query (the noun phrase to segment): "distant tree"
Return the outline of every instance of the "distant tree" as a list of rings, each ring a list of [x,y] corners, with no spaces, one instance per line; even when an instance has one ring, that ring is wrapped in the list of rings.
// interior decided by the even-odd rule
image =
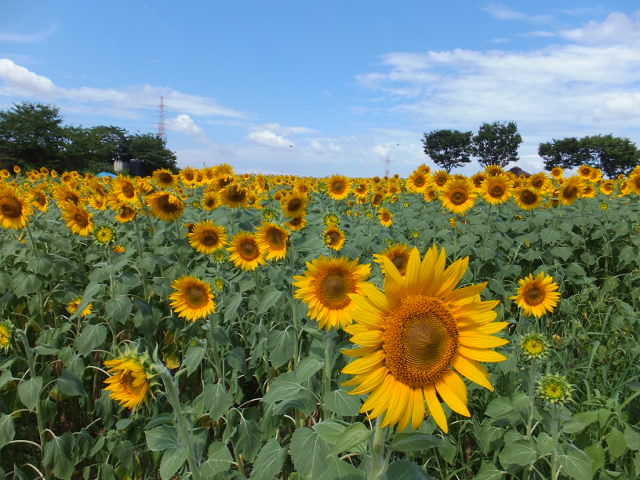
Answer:
[[[627,138],[615,137],[611,135],[598,135],[584,137],[580,139],[572,137],[554,141],[550,143],[540,143],[538,153],[543,158],[546,171],[557,166],[569,169],[585,164],[601,169],[607,177],[612,178],[620,174],[629,174],[640,162],[640,152],[634,143]]]
[[[517,129],[517,124],[514,122],[503,123],[499,122],[492,123],[483,123],[480,127],[477,135],[473,136],[473,153],[477,157],[480,164],[484,166],[493,165],[504,167],[511,162],[515,162],[519,161],[518,148],[522,142],[522,138]]]
[[[165,168],[177,173],[177,158],[174,152],[166,148],[166,141],[160,136],[153,134],[138,134],[129,136],[128,150],[127,154],[130,160],[138,159],[142,161],[144,166],[140,175],[150,175],[155,169]]]
[[[65,141],[62,155],[64,160],[65,170],[76,170],[80,172],[88,171],[95,173],[103,171],[112,171],[114,160],[120,158],[122,152],[128,152],[128,145],[129,141],[126,130],[113,126],[98,126],[89,128],[73,127],[69,126],[64,128],[64,137]]]
[[[464,132],[456,130],[444,130],[435,130],[425,134],[422,140],[424,153],[430,157],[436,164],[448,172],[461,165],[470,162],[472,151],[472,132]]]
[[[62,165],[61,151],[64,143],[62,120],[57,107],[47,105],[26,102],[17,104],[7,111],[0,111],[0,167],[7,168],[15,164],[27,168],[45,165],[51,168],[61,169]]]

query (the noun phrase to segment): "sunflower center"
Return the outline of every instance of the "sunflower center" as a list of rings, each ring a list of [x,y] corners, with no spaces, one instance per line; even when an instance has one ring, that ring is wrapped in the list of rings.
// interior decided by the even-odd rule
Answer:
[[[381,220],[385,222],[387,222],[391,220],[391,216],[390,213],[385,211],[381,213]]]
[[[571,199],[576,197],[578,192],[577,188],[573,186],[570,186],[562,190],[562,196],[566,199]]]
[[[203,306],[207,303],[208,297],[207,293],[201,287],[193,285],[189,287],[186,291],[186,299],[188,303],[191,308],[198,308]]]
[[[245,260],[253,260],[257,258],[260,254],[259,249],[256,244],[252,239],[247,239],[249,240],[244,241],[239,245],[238,250],[239,255]]]
[[[159,176],[159,178],[160,182],[164,184],[169,184],[173,183],[173,177],[171,174],[164,172]]]
[[[338,231],[334,230],[331,230],[326,233],[326,236],[328,240],[328,244],[331,245],[335,245],[339,243],[340,239],[340,235]]]
[[[528,205],[532,205],[536,203],[538,199],[537,195],[533,192],[529,190],[524,190],[521,195],[520,198],[523,204]]]
[[[396,267],[401,275],[405,275],[408,260],[405,256],[401,255],[397,255],[392,258],[391,259],[392,262]]]
[[[245,200],[247,196],[247,192],[243,189],[239,187],[229,187],[229,192],[228,197],[230,201],[235,202],[241,203]]]
[[[136,386],[136,377],[129,371],[123,371],[121,378],[121,384],[126,393],[132,397],[136,397],[140,396],[146,386],[144,382],[143,382]]]
[[[82,227],[86,227],[88,224],[88,220],[87,216],[82,213],[78,212],[79,213],[74,214],[74,221],[78,226]]]
[[[532,285],[524,294],[525,300],[528,305],[534,306],[539,304],[543,302],[545,298],[545,290],[537,285]]]
[[[331,186],[331,189],[334,194],[340,194],[344,192],[346,186],[345,185],[343,181],[339,180],[334,182],[333,182]]]
[[[219,238],[217,234],[213,231],[205,231],[202,237],[202,243],[208,246],[212,246],[217,244]]]
[[[1,207],[1,211],[3,216],[9,218],[19,218],[22,213],[22,204],[16,199],[8,196],[0,198]]]
[[[414,178],[413,182],[416,187],[421,187],[425,185],[425,178],[422,176],[418,176]]]
[[[280,230],[276,228],[272,228],[268,230],[267,235],[269,243],[272,248],[277,248],[279,249],[284,247],[285,239],[284,233]]]
[[[126,198],[133,198],[135,195],[135,191],[133,187],[129,184],[124,184],[122,187],[122,192]]]
[[[322,278],[318,281],[317,296],[325,307],[332,310],[341,310],[347,306],[351,301],[348,294],[355,292],[355,286],[352,279],[348,273],[342,270],[334,270],[330,271]]]
[[[302,205],[302,201],[298,198],[297,197],[290,200],[287,205],[287,209],[291,212],[294,212],[300,209]]]
[[[179,206],[176,202],[172,200],[169,194],[164,194],[159,197],[158,201],[158,205],[159,209],[166,213],[174,213],[179,211]]]
[[[489,192],[490,196],[495,197],[500,197],[504,194],[505,190],[503,186],[501,185],[496,185],[492,186]]]
[[[468,197],[466,191],[460,189],[456,189],[451,192],[449,196],[450,201],[455,205],[461,205],[465,203],[467,201]]]
[[[418,295],[406,297],[401,304],[389,313],[386,329],[383,336],[383,347],[387,367],[394,378],[411,387],[423,387],[436,381],[448,371],[458,351],[458,330],[455,320],[447,307],[437,298]]]

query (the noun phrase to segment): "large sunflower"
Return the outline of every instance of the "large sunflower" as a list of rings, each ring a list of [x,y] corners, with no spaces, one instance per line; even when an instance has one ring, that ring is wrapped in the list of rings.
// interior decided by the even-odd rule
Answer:
[[[156,384],[154,380],[155,376],[151,369],[149,355],[141,355],[132,351],[103,363],[109,368],[108,372],[111,376],[104,381],[107,385],[105,390],[110,391],[111,397],[123,406],[132,410],[135,410],[144,404],[149,398],[153,396],[152,389]]]
[[[189,242],[199,253],[210,254],[226,245],[226,231],[224,227],[216,225],[213,221],[207,221],[195,224],[188,235]]]
[[[112,193],[120,203],[134,203],[138,200],[138,196],[136,191],[136,187],[134,183],[130,178],[123,176],[119,176],[112,182]]]
[[[546,276],[543,271],[534,278],[533,274],[529,274],[529,276],[519,280],[519,288],[516,296],[509,297],[516,301],[519,307],[523,309],[524,313],[538,317],[542,316],[553,311],[557,305],[561,294],[557,291],[559,287],[553,280],[553,276]]]
[[[289,236],[289,232],[282,227],[276,224],[268,222],[264,222],[256,231],[256,239],[260,249],[265,252],[265,256],[266,260],[280,260],[286,257]]]
[[[172,282],[172,287],[175,291],[168,297],[172,300],[171,308],[176,312],[178,316],[192,322],[205,317],[210,314],[215,312],[216,305],[210,284],[199,279],[193,276],[186,275]]]
[[[4,228],[21,229],[27,225],[28,217],[31,213],[31,208],[29,203],[19,195],[16,189],[7,185],[0,185],[0,225]]]
[[[346,385],[358,385],[350,394],[371,393],[362,406],[361,412],[368,412],[371,419],[385,414],[382,426],[397,425],[399,432],[410,424],[414,430],[420,426],[426,414],[430,413],[442,431],[448,432],[447,418],[441,404],[441,400],[458,413],[469,417],[467,389],[461,375],[490,390],[494,390],[487,371],[478,361],[497,362],[507,358],[491,349],[506,344],[508,340],[492,335],[507,327],[508,322],[495,322],[497,301],[482,301],[479,294],[486,287],[486,283],[455,289],[468,267],[468,257],[456,261],[446,269],[446,252],[433,246],[421,261],[418,248],[412,249],[405,276],[401,275],[391,260],[383,257],[386,274],[384,292],[371,285],[362,286],[362,295],[350,296],[360,308],[354,312],[355,323],[344,330],[352,335],[351,341],[361,348],[343,351],[350,356],[359,357],[344,368],[343,373],[356,375]]]
[[[308,197],[304,195],[292,193],[283,198],[281,201],[281,208],[283,213],[287,216],[292,218],[304,215],[308,204]]]
[[[480,194],[487,203],[494,205],[505,203],[511,195],[511,190],[513,187],[513,182],[506,174],[498,174],[496,175],[486,177],[482,183],[480,189]]]
[[[345,199],[349,195],[351,188],[351,183],[347,177],[340,175],[334,175],[326,180],[327,187],[327,191],[330,197],[335,200],[340,200]]]
[[[94,229],[94,224],[92,218],[92,214],[80,206],[68,202],[62,209],[62,215],[67,225],[73,233],[83,236],[88,236]]]
[[[333,258],[321,256],[306,264],[307,270],[304,275],[294,277],[293,285],[297,287],[295,296],[309,305],[309,317],[318,321],[321,328],[343,327],[352,323],[352,315],[357,307],[350,294],[360,294],[370,274],[370,264],[361,265],[355,260],[351,262],[346,258]]]
[[[264,253],[261,249],[254,235],[246,232],[240,232],[234,236],[227,248],[231,254],[230,258],[236,266],[243,270],[250,271],[254,270],[260,265],[266,264]]]
[[[151,208],[151,212],[154,216],[158,217],[167,222],[178,219],[182,214],[184,210],[184,202],[180,199],[172,194],[167,192],[157,192],[151,194],[146,197],[146,203]]]
[[[440,194],[440,198],[443,206],[447,209],[454,213],[462,215],[466,213],[469,209],[473,207],[477,198],[473,184],[467,177],[454,177],[448,181],[443,187]]]
[[[152,181],[158,186],[162,188],[171,188],[177,184],[177,179],[175,175],[168,169],[155,169],[152,174]]]
[[[535,189],[528,187],[521,187],[516,190],[514,194],[514,198],[519,207],[524,210],[532,210],[540,206],[542,200],[542,196]]]
[[[584,189],[584,181],[580,177],[574,176],[566,180],[560,189],[558,195],[558,200],[564,205],[571,205],[581,196]]]
[[[243,208],[247,206],[249,201],[248,196],[249,192],[241,183],[234,182],[221,189],[218,193],[218,199],[221,204],[226,205],[232,208]]]

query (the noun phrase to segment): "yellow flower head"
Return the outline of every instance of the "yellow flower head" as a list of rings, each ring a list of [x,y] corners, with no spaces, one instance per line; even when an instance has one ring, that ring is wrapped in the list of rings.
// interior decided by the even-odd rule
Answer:
[[[115,236],[115,230],[110,226],[106,225],[102,225],[95,230],[94,234],[97,241],[102,244],[108,244],[114,240]]]
[[[382,226],[383,226],[388,228],[392,226],[393,222],[393,214],[388,209],[383,207],[379,210],[378,215],[379,220]]]
[[[31,214],[31,208],[29,202],[22,198],[16,189],[8,185],[0,185],[0,224],[3,228],[22,229],[27,225],[29,215]]]
[[[82,301],[82,297],[78,297],[73,300],[67,304],[67,308],[68,312],[72,314],[72,315],[76,313]],[[91,314],[93,306],[92,303],[88,303],[84,310],[78,315],[83,318]]]
[[[411,250],[407,244],[402,243],[398,244],[390,245],[387,249],[380,254],[374,254],[375,261],[380,264],[383,275],[385,272],[383,257],[388,258],[396,267],[401,275],[405,274],[410,255]]]
[[[213,221],[207,221],[194,224],[188,234],[189,244],[199,252],[206,254],[211,254],[216,250],[225,246],[227,242],[226,231],[224,227],[216,225]]]
[[[208,315],[215,312],[216,305],[210,284],[199,279],[193,276],[186,275],[172,282],[172,287],[175,291],[168,297],[172,300],[171,308],[176,312],[178,316],[192,322],[204,318]]]
[[[525,314],[540,317],[553,311],[557,305],[561,294],[557,291],[559,287],[553,280],[553,276],[546,276],[543,271],[534,278],[533,274],[529,274],[529,276],[519,280],[519,288],[517,294],[509,298],[514,300],[520,308],[522,308]]]
[[[341,200],[345,198],[349,195],[351,187],[351,182],[347,177],[340,175],[334,175],[326,180],[326,184],[327,192],[332,199],[337,200]]]
[[[122,355],[113,359],[104,362],[110,376],[104,382],[108,386],[104,389],[110,392],[111,398],[120,403],[123,407],[128,408],[134,411],[143,405],[148,400],[153,397],[153,390],[156,386],[155,375],[152,371],[150,359],[147,354],[140,354],[133,350],[129,350]]]
[[[253,271],[260,265],[266,265],[264,253],[261,249],[259,244],[256,239],[255,235],[245,232],[240,232],[233,237],[228,248],[231,261],[238,267],[246,271]]]
[[[340,228],[336,226],[331,226],[326,229],[323,235],[325,243],[328,247],[336,251],[338,251],[342,249],[345,243],[346,239],[344,232]]]
[[[440,198],[443,206],[447,209],[454,213],[462,215],[466,213],[469,209],[473,207],[476,201],[477,197],[473,184],[467,177],[452,177],[443,187],[440,194]]]
[[[67,203],[62,208],[62,215],[67,225],[72,232],[81,236],[88,236],[94,229],[94,224],[92,218],[92,214],[82,207],[71,203]]]
[[[12,322],[5,320],[0,320],[0,347],[6,352],[10,347],[13,342],[14,336],[14,332],[15,328]]]
[[[521,346],[523,355],[531,360],[535,360],[545,358],[549,353],[549,342],[545,336],[539,333],[531,332],[524,335],[521,340]]]
[[[184,210],[184,203],[182,200],[170,193],[161,191],[150,194],[146,197],[146,203],[151,208],[151,212],[154,216],[158,217],[167,222],[179,219]]]
[[[360,307],[353,312],[354,323],[344,329],[352,335],[351,341],[359,348],[343,351],[347,356],[358,357],[344,368],[343,372],[355,377],[344,384],[357,387],[349,392],[355,395],[370,394],[360,409],[372,418],[384,415],[382,426],[398,425],[398,432],[410,425],[415,431],[421,424],[428,412],[443,431],[448,432],[447,418],[440,401],[445,402],[452,410],[469,417],[467,388],[462,376],[492,391],[488,370],[478,362],[500,362],[507,358],[491,349],[507,344],[509,340],[493,335],[506,327],[509,322],[494,322],[497,316],[495,309],[499,301],[482,301],[479,294],[486,288],[486,283],[455,288],[468,269],[468,257],[458,260],[446,268],[446,252],[433,245],[422,260],[416,247],[411,252],[406,272],[403,277],[391,260],[383,257],[385,269],[384,292],[370,284],[362,285],[362,294],[349,296]]]
[[[266,260],[280,260],[286,257],[289,238],[289,232],[279,225],[273,223],[265,222],[256,230],[256,240],[259,246],[260,250],[264,252]]]

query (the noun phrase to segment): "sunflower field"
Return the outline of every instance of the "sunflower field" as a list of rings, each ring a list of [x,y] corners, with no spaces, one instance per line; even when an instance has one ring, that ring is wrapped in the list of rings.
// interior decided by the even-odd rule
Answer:
[[[159,170],[149,177],[104,177],[46,170],[0,172],[0,479],[291,479],[630,480],[640,478],[640,168],[616,179],[604,179],[599,171],[586,165],[570,176],[558,168],[524,178],[492,166],[469,178],[419,166],[408,178],[348,178],[340,175],[324,178],[238,174],[227,164],[205,169]]]

